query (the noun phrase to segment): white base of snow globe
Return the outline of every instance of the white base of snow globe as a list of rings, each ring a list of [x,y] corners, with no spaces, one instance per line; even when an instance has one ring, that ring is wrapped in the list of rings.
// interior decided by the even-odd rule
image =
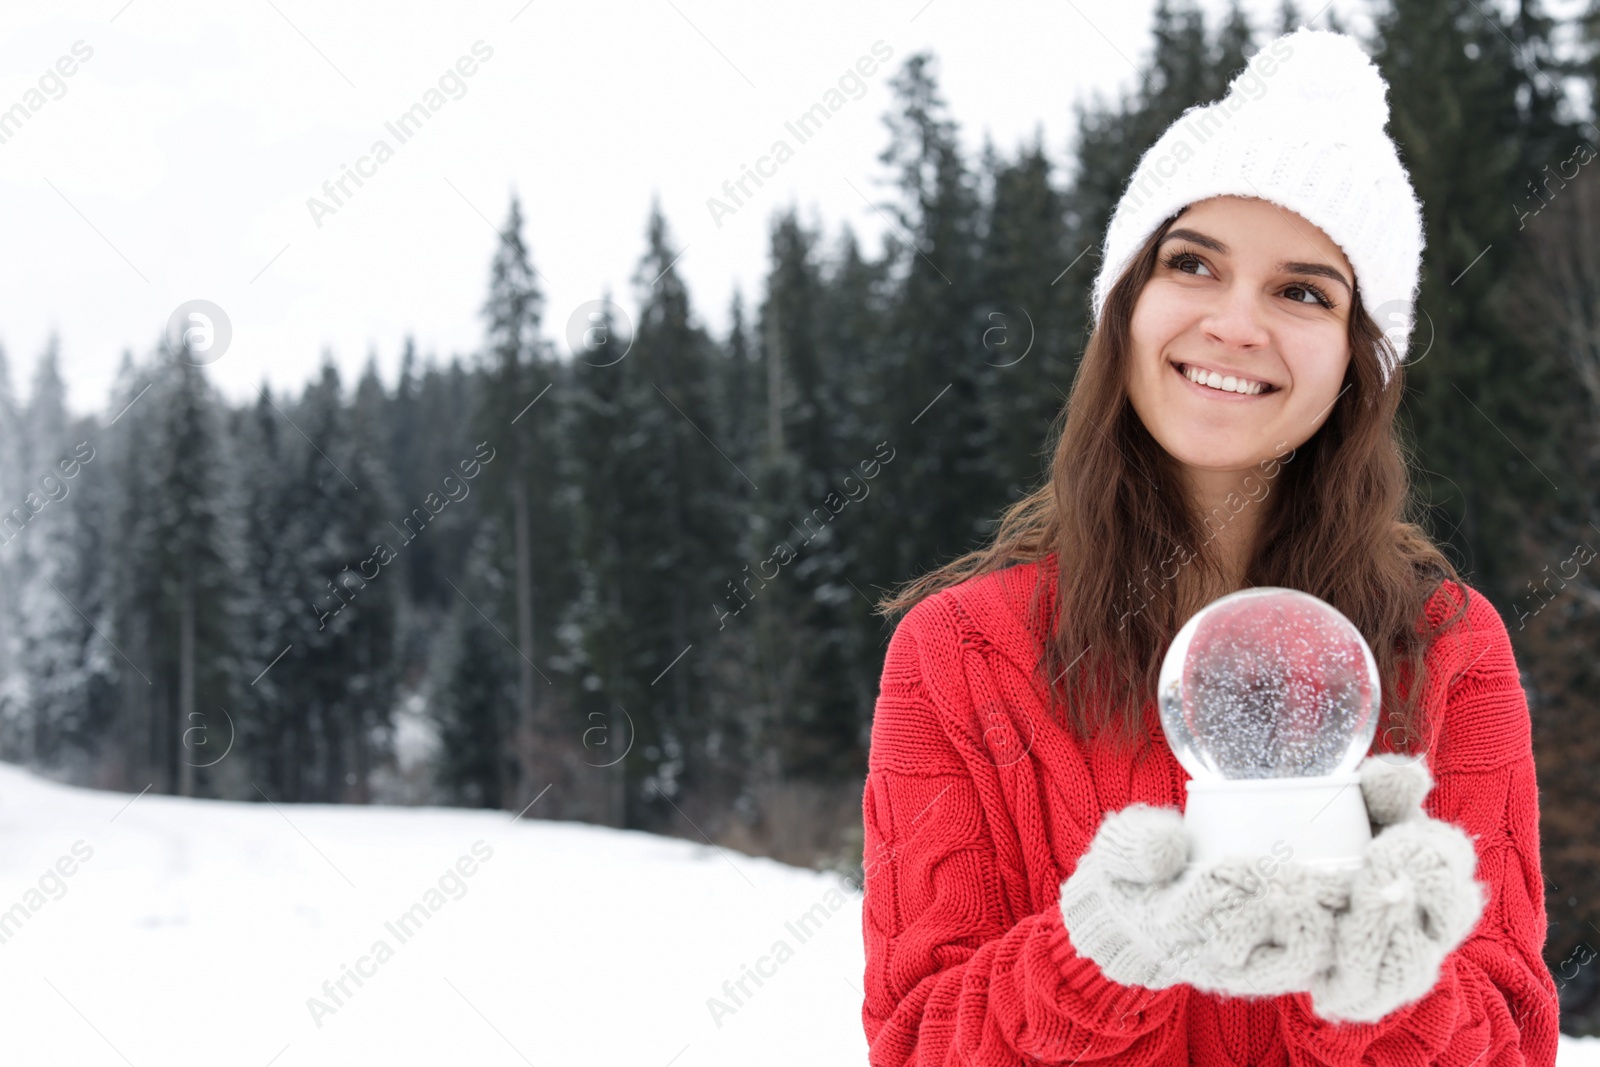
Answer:
[[[1184,822],[1190,840],[1191,862],[1208,863],[1229,855],[1246,858],[1269,879],[1277,864],[1291,860],[1321,869],[1348,870],[1358,868],[1371,837],[1369,821],[1356,772],[1316,777],[1225,780],[1191,779],[1188,783]]]

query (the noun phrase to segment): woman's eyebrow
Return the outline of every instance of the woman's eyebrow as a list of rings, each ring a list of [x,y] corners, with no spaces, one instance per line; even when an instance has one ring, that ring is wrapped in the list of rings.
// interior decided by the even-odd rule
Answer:
[[[1196,231],[1180,228],[1173,228],[1163,237],[1161,243],[1174,239],[1183,239],[1224,255],[1228,254],[1228,248],[1220,242]]]
[[[1324,277],[1336,281],[1345,286],[1347,290],[1353,292],[1353,288],[1340,271],[1330,266],[1321,263],[1294,261],[1285,261],[1278,264],[1278,269],[1282,272],[1314,275]]]
[[[1347,290],[1353,291],[1353,287],[1341,272],[1330,266],[1320,263],[1296,261],[1283,261],[1276,266],[1278,270],[1293,273],[1308,274],[1328,278],[1344,285]],[[1215,239],[1190,229],[1176,228],[1169,231],[1162,239],[1161,243],[1174,239],[1186,240],[1223,255],[1230,254],[1227,246]]]

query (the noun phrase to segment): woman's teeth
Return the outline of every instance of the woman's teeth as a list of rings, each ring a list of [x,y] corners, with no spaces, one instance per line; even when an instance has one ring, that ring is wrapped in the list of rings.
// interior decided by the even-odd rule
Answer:
[[[1225,391],[1231,391],[1248,395],[1260,394],[1266,387],[1263,383],[1232,376],[1224,376],[1216,372],[1207,372],[1186,365],[1183,370],[1186,377],[1198,384]]]

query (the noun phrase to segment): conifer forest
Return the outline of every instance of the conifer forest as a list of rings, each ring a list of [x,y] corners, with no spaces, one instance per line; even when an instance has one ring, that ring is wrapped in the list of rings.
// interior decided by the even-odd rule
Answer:
[[[370,365],[353,381],[328,359],[314,381],[232,405],[209,384],[205,365],[162,340],[130,337],[112,402],[86,417],[69,417],[56,351],[0,354],[0,758],[78,785],[252,801],[461,805],[651,831],[840,871],[860,863],[867,742],[890,621],[874,609],[893,588],[982,543],[1004,507],[1040,482],[1089,327],[1089,291],[1109,214],[1143,150],[1189,105],[1215,100],[1275,26],[1162,0],[1134,90],[1076,106],[1073,143],[966,153],[932,53],[895,57],[876,204],[893,225],[880,249],[792,207],[773,212],[760,291],[690,294],[679,275],[671,219],[651,211],[626,313],[604,293],[580,338],[564,335],[571,309],[548,307],[538,273],[540,240],[512,198],[484,277],[479,350],[445,355],[404,346],[396,379]],[[1390,85],[1391,129],[1425,209],[1423,283],[1402,412],[1422,520],[1464,576],[1502,612],[1524,674],[1539,770],[1550,966],[1570,1033],[1600,1031],[1600,901],[1600,498],[1600,191],[1593,103],[1600,78],[1600,3],[1568,18],[1466,0],[1373,0],[1371,52]],[[696,303],[731,300],[725,336],[703,327]],[[1312,13],[1284,3],[1283,30]]]

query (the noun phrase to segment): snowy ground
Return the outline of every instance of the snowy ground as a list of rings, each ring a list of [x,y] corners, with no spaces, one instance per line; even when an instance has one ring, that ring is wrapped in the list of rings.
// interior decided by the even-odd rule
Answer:
[[[290,1067],[307,1064],[572,1063],[660,1065],[865,1063],[858,983],[862,968],[859,900],[840,878],[674,839],[489,813],[431,808],[274,806],[106,793],[62,787],[0,763],[0,913],[21,902],[30,917],[0,926],[0,1002],[6,1004],[5,1061],[29,1064]],[[762,964],[770,976],[738,1005],[722,991],[782,940],[792,952]],[[1600,1064],[1600,1041],[1563,1044],[1561,1065]],[[429,916],[402,928],[399,919],[416,904]],[[714,996],[734,1009],[715,1018],[706,1002]]]
[[[61,787],[0,764],[0,911],[46,880],[42,906],[0,948],[0,1002],[6,1003],[5,1063],[293,1066],[305,1064],[574,1063],[660,1065],[865,1063],[857,988],[863,967],[859,904],[842,879],[673,839],[478,811],[252,804],[105,793]],[[734,1013],[714,1021],[706,1003],[782,938],[795,950]],[[416,903],[438,907],[425,922],[399,928],[400,917]],[[804,943],[784,926],[821,904]],[[335,1005],[325,980],[344,1003],[314,1020],[308,998]],[[363,985],[337,980],[365,956]],[[393,950],[381,963],[370,951],[380,939]]]

